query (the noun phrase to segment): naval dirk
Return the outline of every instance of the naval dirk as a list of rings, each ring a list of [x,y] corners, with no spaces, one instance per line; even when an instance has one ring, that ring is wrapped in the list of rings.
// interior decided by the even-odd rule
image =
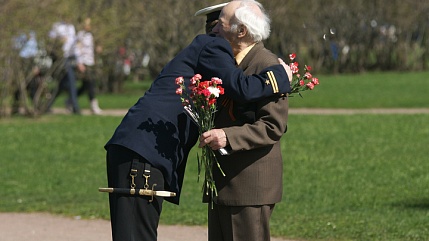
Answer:
[[[163,191],[157,191],[148,189],[144,189],[124,188],[99,188],[99,192],[117,193],[120,194],[138,195],[145,196],[150,196],[169,197],[175,197],[176,193],[175,192]]]

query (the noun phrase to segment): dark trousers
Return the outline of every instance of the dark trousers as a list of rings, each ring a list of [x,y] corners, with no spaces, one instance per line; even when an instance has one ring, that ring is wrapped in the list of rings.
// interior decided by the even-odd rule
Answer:
[[[77,96],[81,96],[86,90],[88,93],[89,99],[90,101],[94,99],[95,99],[96,91],[96,84],[94,67],[92,66],[86,66],[85,65],[86,69],[84,73],[79,73],[78,78],[82,79],[82,84],[78,90],[77,92]]]
[[[56,98],[62,93],[60,92],[68,90],[69,92],[69,99],[73,109],[73,113],[78,114],[80,114],[80,110],[77,97],[76,77],[75,74],[73,64],[74,59],[72,58],[67,58],[65,62],[64,68],[65,70],[65,74],[60,81],[58,90],[48,104],[48,111],[52,106]]]
[[[209,203],[208,208],[208,241],[270,241],[270,232],[269,223],[275,204],[258,206],[226,206],[213,204],[213,208]]]
[[[77,95],[76,78],[74,70],[72,64],[72,60],[68,59],[66,62],[66,67],[69,90],[70,98],[72,105],[73,109],[73,113],[80,113],[80,111],[78,103]]]
[[[112,237],[113,241],[157,241],[157,230],[162,209],[163,198],[159,197],[154,197],[151,203],[151,197],[113,194],[109,194],[110,213],[111,219]],[[136,153],[126,148],[116,145],[109,145],[107,151],[107,167],[108,183],[109,187],[118,188],[130,188],[131,182],[130,171],[132,167],[137,170],[137,175],[135,179],[136,188],[140,189],[144,187],[145,179],[143,176],[145,164],[147,161]],[[162,173],[157,169],[151,167],[150,171],[149,184],[150,190],[155,183],[155,190],[164,190],[164,181]]]

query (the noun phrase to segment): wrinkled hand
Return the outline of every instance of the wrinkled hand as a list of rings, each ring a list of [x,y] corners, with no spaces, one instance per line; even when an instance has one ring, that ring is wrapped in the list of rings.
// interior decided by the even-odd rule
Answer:
[[[221,148],[225,147],[228,145],[228,141],[225,132],[221,129],[212,129],[202,134],[199,139],[200,143],[199,146],[200,148],[207,145],[213,150],[217,150]]]
[[[279,63],[283,66],[287,74],[289,81],[290,82],[292,82],[292,72],[289,66],[290,65],[288,65],[280,58],[278,58]]]

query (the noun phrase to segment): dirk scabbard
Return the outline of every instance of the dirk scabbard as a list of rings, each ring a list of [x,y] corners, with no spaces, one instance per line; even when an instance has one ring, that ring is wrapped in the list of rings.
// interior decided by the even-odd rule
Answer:
[[[99,188],[99,192],[104,192],[122,194],[134,195],[147,196],[171,197],[175,197],[176,193],[175,192],[163,191],[157,191],[149,189],[143,189],[125,188]]]

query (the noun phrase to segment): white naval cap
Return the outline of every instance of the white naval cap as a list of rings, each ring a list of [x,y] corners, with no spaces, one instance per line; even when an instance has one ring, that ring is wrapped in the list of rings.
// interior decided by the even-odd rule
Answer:
[[[216,24],[220,14],[223,7],[229,3],[221,3],[223,4],[219,4],[211,6],[199,10],[193,15],[198,16],[206,16],[206,19],[205,30],[207,34],[211,33]]]
[[[196,12],[194,16],[207,16],[211,13],[219,11],[220,12],[224,6],[228,4],[229,3],[221,3],[223,4],[219,4],[211,6],[201,9]]]

